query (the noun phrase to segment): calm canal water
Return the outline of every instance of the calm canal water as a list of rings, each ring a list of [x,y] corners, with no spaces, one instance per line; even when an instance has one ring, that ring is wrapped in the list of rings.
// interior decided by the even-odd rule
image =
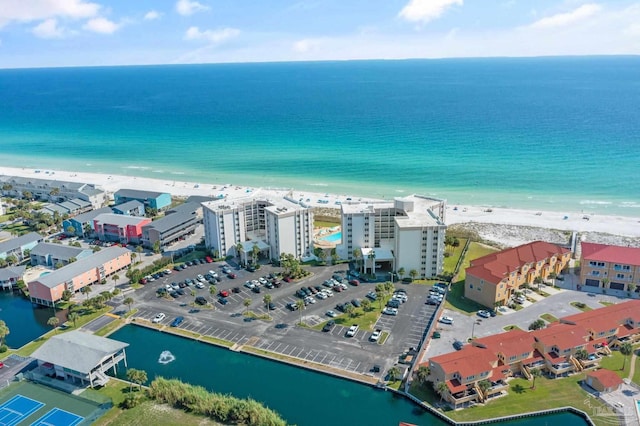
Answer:
[[[6,339],[6,344],[11,348],[18,348],[31,341],[36,339],[43,334],[52,329],[47,324],[48,319],[53,316],[53,310],[48,308],[34,309],[30,301],[16,293],[0,291],[0,319],[4,321],[8,325],[10,332]],[[58,315],[62,323],[65,320],[58,311]]]
[[[420,425],[441,425],[445,423],[404,398],[360,384],[276,362],[248,355],[133,325],[122,328],[109,337],[129,343],[127,350],[128,367],[146,370],[150,380],[157,376],[168,378],[178,378],[185,382],[203,386],[212,391],[231,394],[238,397],[250,397],[262,402],[282,415],[288,423],[304,426],[347,425],[396,425],[402,421]],[[536,426],[561,424],[565,426],[585,426],[586,422],[574,415],[566,414],[540,417],[499,424],[513,426]],[[119,374],[124,377],[122,369]]]

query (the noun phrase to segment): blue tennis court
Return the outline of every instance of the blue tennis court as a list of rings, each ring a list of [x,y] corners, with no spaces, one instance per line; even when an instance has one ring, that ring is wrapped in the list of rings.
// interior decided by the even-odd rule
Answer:
[[[21,395],[16,395],[1,405],[0,406],[0,426],[13,426],[25,419],[45,405],[43,403]]]
[[[74,414],[58,408],[53,408],[42,417],[35,421],[31,426],[72,426],[76,425],[81,422],[84,418]]]

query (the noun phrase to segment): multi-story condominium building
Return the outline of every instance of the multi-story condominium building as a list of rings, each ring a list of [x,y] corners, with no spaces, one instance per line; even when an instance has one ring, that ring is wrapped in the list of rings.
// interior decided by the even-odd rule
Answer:
[[[133,216],[138,216],[140,217],[145,216],[145,205],[141,202],[136,200],[132,200],[111,207],[114,214]]]
[[[116,242],[126,244],[138,244],[142,242],[142,227],[152,222],[150,218],[142,217],[128,216],[109,213],[105,213],[98,216],[93,219],[95,232],[98,238],[102,241]]]
[[[66,201],[57,203],[48,203],[43,206],[40,210],[41,212],[46,213],[53,215],[57,212],[60,216],[65,215],[74,216],[91,210],[94,208],[90,202],[76,198]]]
[[[14,256],[18,262],[22,262],[27,257],[26,253],[34,248],[37,244],[41,243],[44,239],[40,234],[33,232],[21,236],[0,242],[0,259],[5,259],[10,256]]]
[[[104,249],[84,258],[78,260],[48,274],[41,276],[27,284],[31,301],[36,304],[48,306],[53,306],[61,300],[65,290],[76,292],[85,286],[98,283],[114,274],[127,268],[131,263],[131,252],[125,248],[115,246]]]
[[[60,181],[48,179],[28,178],[1,175],[0,178],[0,191],[3,196],[23,198],[25,193],[30,193],[33,198],[54,203],[61,202],[76,198],[90,202],[94,208],[99,208],[103,206],[106,200],[106,195],[104,191],[91,184]]]
[[[437,390],[438,383],[445,382],[448,390],[443,397],[457,408],[473,401],[484,402],[508,390],[505,379],[517,375],[530,379],[532,368],[546,371],[550,376],[557,377],[598,367],[603,356],[611,353],[610,347],[616,347],[625,342],[640,342],[640,300],[626,302],[565,317],[543,329],[527,332],[518,329],[474,340],[460,350],[430,358],[427,365],[430,369],[430,379]],[[479,383],[486,380],[489,386],[483,390]]]
[[[258,246],[263,255],[276,259],[283,253],[292,254],[297,258],[312,256],[313,213],[310,208],[290,198],[278,198],[257,192],[248,197],[232,200],[223,199],[203,203],[203,209],[205,232],[205,242],[208,248],[219,251],[219,256],[238,255],[236,251],[239,242],[242,247],[241,255],[243,262],[247,262],[247,253],[251,252],[254,245]]]
[[[532,285],[537,277],[545,279],[552,273],[559,274],[567,265],[571,256],[570,251],[557,245],[541,241],[526,244],[474,259],[466,270],[465,289],[465,297],[470,299],[490,308],[507,303],[515,291],[526,285]]]
[[[47,243],[43,242],[36,245],[30,252],[31,265],[34,266],[39,265],[53,268],[57,265],[66,265],[74,261],[88,256],[94,253],[89,249],[59,244]]]
[[[582,242],[581,247],[580,270],[580,290],[618,290],[630,292],[640,292],[640,248],[625,247]]]
[[[110,207],[102,207],[70,218],[63,221],[63,230],[68,235],[74,235],[80,237],[92,235],[95,232],[93,220],[98,216],[105,213],[113,213]]]
[[[153,248],[157,241],[161,249],[168,245],[177,241],[181,238],[194,233],[199,218],[194,214],[186,212],[178,212],[169,214],[142,227],[142,244],[147,247]]]
[[[11,289],[16,285],[18,281],[23,279],[24,272],[27,266],[21,265],[19,266],[9,266],[4,268],[0,268],[0,289],[4,290]]]
[[[361,251],[366,268],[372,269],[376,265],[387,264],[389,270],[405,269],[405,271],[416,270],[421,277],[433,277],[441,273],[443,268],[444,242],[446,229],[445,220],[446,201],[417,195],[402,198],[397,198],[393,201],[345,203],[341,205],[342,242],[336,249],[339,256],[345,259],[354,260],[356,248]]]
[[[163,211],[170,207],[172,201],[170,193],[164,193],[152,191],[147,191],[131,189],[121,189],[114,193],[114,200],[116,205],[135,200],[143,203],[145,207],[159,211]]]

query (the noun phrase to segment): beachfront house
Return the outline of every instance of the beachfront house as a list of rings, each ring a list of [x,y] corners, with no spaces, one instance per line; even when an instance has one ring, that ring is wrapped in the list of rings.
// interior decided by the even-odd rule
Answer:
[[[150,218],[120,215],[111,213],[103,213],[93,219],[93,226],[95,233],[100,241],[113,242],[124,244],[140,244],[142,241],[142,227],[152,222]]]
[[[58,266],[64,266],[74,261],[88,256],[92,254],[92,250],[85,248],[66,245],[42,242],[36,245],[30,252],[30,264],[33,266],[41,265],[49,268],[54,268]]]
[[[0,175],[0,192],[3,196],[17,198],[24,198],[26,194],[30,194],[32,199],[47,201],[54,203],[58,203],[77,198],[91,203],[94,208],[99,208],[104,205],[106,198],[104,191],[91,184],[44,179],[30,177],[26,178],[12,176]]]
[[[613,371],[605,369],[601,369],[590,372],[586,375],[585,382],[586,384],[595,390],[602,393],[608,393],[619,389],[623,382],[623,380]]]
[[[145,205],[141,202],[137,200],[132,200],[111,207],[114,214],[133,216],[137,216],[140,217],[145,216]]]
[[[77,330],[51,336],[44,344],[34,351],[31,357],[37,361],[37,367],[27,373],[28,378],[68,392],[73,390],[77,387],[96,386],[103,386],[110,380],[106,372],[111,369],[116,375],[118,363],[122,362],[127,369],[127,363],[125,349],[129,344],[112,339]]]
[[[446,201],[418,195],[412,195],[407,197],[397,198],[393,201],[345,202],[341,204],[342,241],[336,248],[337,253],[342,259],[355,260],[355,249],[361,250],[365,270],[372,272],[377,268],[392,271],[402,268],[406,271],[416,270],[419,277],[434,277],[443,272],[444,242],[446,230],[445,219]]]
[[[48,203],[42,206],[42,207],[39,211],[53,215],[57,212],[61,216],[66,215],[70,216],[74,216],[92,210],[93,207],[91,203],[87,201],[78,198],[74,198],[67,201],[55,203]]]
[[[640,300],[634,300],[562,318],[542,329],[528,332],[518,329],[472,340],[460,350],[432,357],[424,364],[430,368],[429,379],[437,390],[439,383],[443,382],[448,386],[442,397],[456,408],[461,408],[475,402],[485,402],[508,391],[506,380],[511,377],[521,376],[532,380],[532,370],[541,370],[551,377],[559,377],[599,367],[602,357],[611,354],[610,348],[627,341],[640,342]],[[487,381],[486,386],[480,386],[481,381]]]
[[[466,270],[465,288],[464,293],[465,297],[489,308],[494,308],[495,306],[508,304],[516,292],[527,286],[534,286],[537,277],[546,280],[551,273],[558,274],[567,266],[571,256],[571,251],[557,245],[540,241],[530,243],[487,255],[471,261],[470,265]]]
[[[44,239],[41,235],[35,232],[32,232],[27,234],[14,238],[0,242],[0,259],[6,259],[12,256],[16,259],[18,263],[24,261],[28,256],[29,251],[33,249],[37,244],[41,243]]]
[[[53,306],[61,300],[65,290],[76,292],[86,286],[99,283],[113,275],[126,269],[131,263],[131,252],[123,247],[113,246],[101,250],[67,265],[48,274],[42,275],[34,280],[27,283],[30,299],[33,303],[46,306]]]
[[[170,214],[167,212],[166,216],[142,226],[141,230],[142,234],[141,239],[142,243],[145,247],[152,248],[157,243],[161,249],[189,235],[194,234],[198,220],[198,218],[194,212],[178,212]]]
[[[581,242],[580,269],[580,281],[579,290],[603,292],[610,290],[629,293],[627,295],[637,297],[640,290],[640,248],[635,248],[593,243]]]
[[[312,256],[313,214],[311,208],[288,197],[263,196],[259,193],[233,200],[221,199],[203,203],[203,209],[205,233],[205,241],[207,248],[218,251],[220,257],[230,256],[239,256],[244,264],[250,259],[254,244],[258,248],[262,257],[278,259],[282,253],[292,254],[297,258]],[[241,253],[237,252],[239,242],[242,248]]]
[[[170,207],[172,201],[169,193],[131,189],[121,189],[114,193],[114,200],[116,205],[131,201],[137,201],[143,203],[145,207],[157,211],[163,211]]]
[[[62,226],[64,232],[68,235],[74,235],[80,237],[87,237],[91,235],[95,232],[93,220],[98,216],[104,213],[110,213],[113,211],[108,207],[103,207],[64,220]]]
[[[0,268],[0,289],[5,290],[9,290],[13,289],[16,284],[23,279],[24,273],[27,266],[22,265],[18,266],[9,266],[4,268]]]

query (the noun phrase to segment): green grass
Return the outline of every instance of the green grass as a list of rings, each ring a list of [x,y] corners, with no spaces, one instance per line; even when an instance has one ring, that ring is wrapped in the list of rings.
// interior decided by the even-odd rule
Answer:
[[[203,258],[208,255],[205,251],[198,250],[194,250],[194,251],[190,253],[175,260],[175,264],[185,263],[186,262],[191,261],[195,259],[199,259]]]
[[[227,347],[231,347],[235,344],[234,343],[224,340],[208,336],[202,336],[200,339],[201,341],[210,343],[221,346]]]
[[[431,383],[423,384],[419,383],[419,381],[415,380],[411,384],[409,388],[409,393],[420,399],[422,401],[427,403],[431,405],[435,405],[441,401],[440,397],[433,389]]]
[[[544,377],[536,379],[536,389],[531,389],[532,382],[520,378],[512,379],[509,383],[510,387],[508,391],[509,395],[494,400],[483,406],[476,406],[462,410],[447,412],[448,416],[457,421],[469,421],[492,418],[521,413],[567,406],[572,406],[589,414],[598,409],[604,409],[605,405],[594,398],[589,397],[587,393],[577,383],[584,378],[584,374],[576,374],[570,377],[559,379],[548,379]],[[600,426],[607,424],[607,418],[594,416],[593,421]],[[585,404],[585,400],[589,402],[590,406]]]
[[[613,302],[603,301],[599,301],[599,303],[605,306],[609,306],[614,304]]]
[[[570,305],[584,312],[587,312],[592,310],[593,309],[584,304],[581,304],[581,302],[571,302]]]
[[[640,385],[640,357],[638,357],[636,358],[634,374],[632,378],[632,381],[637,384]]]
[[[548,322],[554,322],[558,321],[558,318],[548,313],[547,313],[540,315],[540,318]]]
[[[521,328],[516,325],[509,325],[502,328],[506,331],[517,330],[521,330],[519,329]]]
[[[400,386],[401,386],[402,382],[401,380],[394,380],[396,381],[389,382],[387,383],[387,387],[395,390],[399,390]]]
[[[376,322],[381,314],[379,309],[374,308],[370,311],[366,312],[361,308],[356,308],[352,314],[356,316],[346,315],[342,315],[335,318],[336,323],[345,326],[349,326],[355,324],[361,328],[368,331],[373,331],[373,327]]]
[[[0,215],[0,223],[3,223],[10,220],[12,216],[13,215],[8,214],[4,214],[6,215]]]
[[[447,247],[447,249],[450,254],[449,256],[444,258],[444,272],[454,273],[454,269],[457,264],[467,240],[466,238],[460,238],[459,241],[460,243],[458,247]]]
[[[460,270],[457,276],[457,281],[463,281],[466,277],[465,269],[469,266],[471,261],[492,253],[498,251],[498,249],[491,247],[485,245],[477,242],[471,242],[469,248],[461,265]]]
[[[116,330],[125,325],[125,321],[121,319],[116,319],[110,323],[95,332],[94,334],[98,336],[106,336],[112,333]]]
[[[330,228],[340,224],[340,219],[336,217],[336,221],[318,220],[314,220],[314,228]]]
[[[381,334],[379,339],[378,342],[379,345],[383,345],[386,341],[390,335],[390,333],[386,331],[383,331]]]
[[[630,361],[629,363],[631,357],[627,357],[626,363],[623,359],[623,355],[618,351],[613,350],[611,355],[602,358],[600,365],[603,368],[612,371],[622,378],[626,378],[628,376],[630,367]],[[621,370],[624,361],[625,363],[625,371]]]

